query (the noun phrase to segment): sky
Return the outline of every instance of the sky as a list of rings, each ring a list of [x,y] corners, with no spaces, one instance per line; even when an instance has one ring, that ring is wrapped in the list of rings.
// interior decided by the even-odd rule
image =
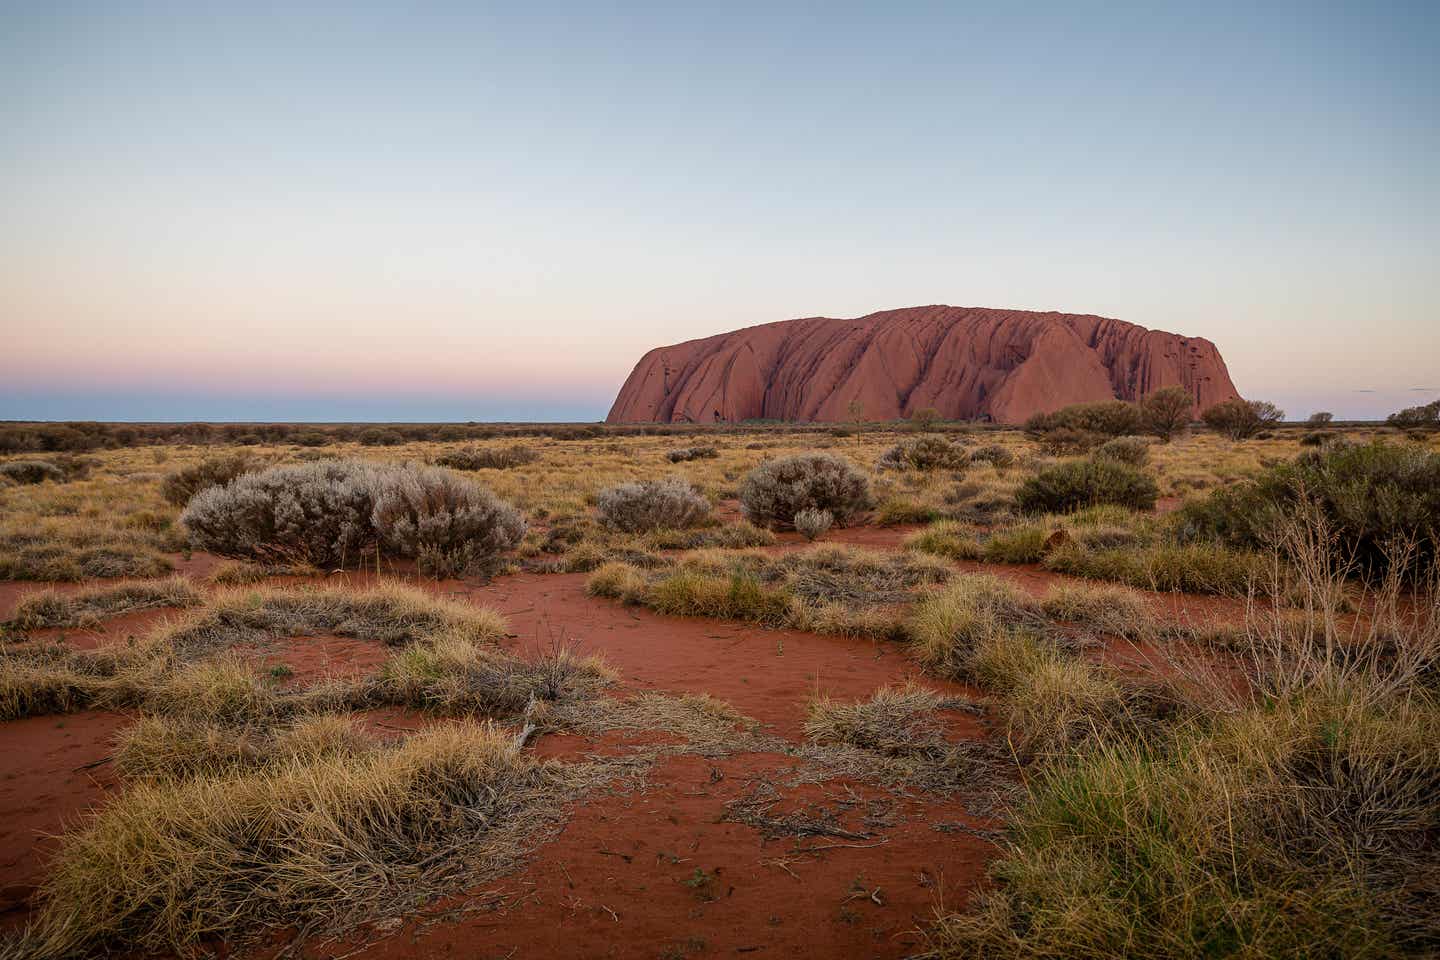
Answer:
[[[841,316],[930,303],[1094,313],[1215,341],[1242,395],[1275,401],[1297,418],[1323,408],[1343,418],[1375,417],[1440,396],[1440,3],[813,3],[637,4],[0,2],[0,419],[209,420],[600,420],[635,361],[650,347],[795,316]]]

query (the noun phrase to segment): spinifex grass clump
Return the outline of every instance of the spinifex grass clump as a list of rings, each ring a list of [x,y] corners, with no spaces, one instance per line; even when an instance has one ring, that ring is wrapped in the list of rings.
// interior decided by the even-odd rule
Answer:
[[[1335,616],[1334,599],[1348,567],[1344,553],[1293,564],[1306,592],[1321,605],[1301,630],[1280,616],[1253,618],[1248,625],[1243,672],[1188,672],[1185,681],[1200,689],[1179,723],[1111,723],[1063,762],[1045,764],[1025,781],[1028,795],[1015,811],[1004,856],[992,869],[997,882],[967,913],[945,917],[931,933],[935,957],[1031,958],[1142,956],[1168,958],[1306,956],[1393,957],[1432,955],[1440,936],[1440,874],[1434,870],[1434,832],[1440,821],[1440,753],[1434,744],[1440,717],[1434,682],[1440,665],[1440,596],[1430,578],[1419,592],[1407,588],[1394,561],[1383,585],[1358,605],[1366,614],[1349,622]],[[1311,543],[1334,546],[1323,511],[1303,509],[1278,522],[1277,538],[1297,539],[1296,527],[1309,527]],[[1122,703],[1118,718],[1155,715],[1153,700]],[[1071,683],[1070,703],[1084,704]]]
[[[644,605],[665,614],[736,619],[817,632],[862,636],[893,637],[898,629],[898,615],[887,609],[910,601],[916,587],[942,582],[952,574],[946,563],[910,554],[890,555],[837,546],[823,546],[775,557],[756,551],[699,550],[686,555],[673,565],[648,572],[623,563],[605,564],[586,582],[589,594]]]
[[[946,697],[914,684],[880,688],[869,699],[851,703],[823,697],[811,702],[804,726],[808,743],[799,754],[846,776],[947,793],[964,790],[991,789],[998,773],[1000,757],[989,745],[973,740],[952,741],[946,734],[943,711],[979,712],[980,708],[964,698]]]
[[[155,715],[143,717],[121,731],[116,740],[115,767],[126,779],[156,782],[173,782],[199,776],[224,775],[266,766],[275,767],[298,762],[309,762],[332,757],[355,757],[375,747],[355,718],[347,714],[319,714],[301,717],[267,728],[263,725],[219,723],[189,715]]]
[[[29,630],[56,627],[87,627],[96,625],[103,619],[134,611],[158,607],[186,607],[200,603],[203,595],[187,580],[179,576],[163,580],[149,580],[125,581],[68,593],[46,590],[25,595],[17,605],[9,621],[2,625],[21,630]]]
[[[141,706],[161,711],[235,719],[249,713],[267,716],[310,707],[306,703],[264,686],[243,664],[223,657],[239,644],[258,645],[285,638],[323,633],[361,638],[394,647],[455,641],[475,644],[492,643],[505,635],[505,620],[492,610],[435,598],[412,588],[393,585],[362,591],[338,589],[255,589],[218,592],[203,606],[178,621],[162,624],[137,644],[111,644],[91,650],[56,647],[11,648],[0,652],[0,720],[95,707]]]
[[[741,485],[739,497],[747,518],[757,525],[774,529],[793,528],[796,513],[808,509],[829,510],[837,526],[846,526],[859,514],[871,506],[869,482],[846,458],[832,454],[812,453],[765,461],[749,473]]]
[[[484,724],[462,722],[426,729],[393,748],[376,748],[360,755],[303,756],[236,776],[135,784],[63,841],[41,893],[39,915],[19,946],[28,957],[58,957],[107,951],[186,952],[209,937],[250,944],[274,929],[342,924],[363,911],[375,915],[405,909],[436,891],[437,876],[474,882],[513,866],[531,838],[555,821],[562,803],[598,780],[593,771],[535,759],[516,750],[512,734]]]
[[[44,523],[8,522],[0,527],[0,580],[75,581],[93,578],[131,577],[156,577],[171,573],[174,564],[161,553],[162,538],[145,530],[102,527],[97,525],[68,522],[57,519]]]

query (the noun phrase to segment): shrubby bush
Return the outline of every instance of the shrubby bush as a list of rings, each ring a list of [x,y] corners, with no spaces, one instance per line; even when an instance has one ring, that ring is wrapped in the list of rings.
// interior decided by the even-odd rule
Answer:
[[[1004,469],[1010,467],[1015,462],[1015,455],[1010,449],[1001,444],[987,444],[976,448],[969,453],[969,461],[974,462],[988,462],[998,469]]]
[[[830,529],[834,521],[833,515],[828,510],[820,509],[806,509],[796,512],[793,522],[796,530],[809,541],[814,541]]]
[[[1189,393],[1183,386],[1171,386],[1151,393],[1144,397],[1138,404],[1145,433],[1155,436],[1166,442],[1185,431],[1191,420],[1193,409],[1193,402]]]
[[[1329,426],[1333,419],[1333,413],[1326,411],[1319,411],[1311,414],[1307,421],[1309,425],[1317,427]]]
[[[433,573],[454,573],[491,560],[497,553],[515,546],[526,529],[520,513],[481,488],[435,468],[335,460],[302,465],[286,465],[241,475],[225,486],[203,489],[192,498],[180,518],[195,548],[237,559],[331,567],[357,563],[368,549],[377,545],[395,555],[420,559]]]
[[[790,456],[762,463],[749,473],[741,485],[740,500],[747,518],[757,525],[772,528],[793,527],[796,514],[804,509],[824,509],[830,512],[836,524],[844,527],[857,514],[869,508],[871,501],[868,479],[845,458],[834,454],[810,453]]]
[[[1414,555],[1408,558],[1407,574],[1421,571],[1436,558],[1440,531],[1440,455],[1421,448],[1377,441],[1362,445],[1334,442],[1304,453],[1291,462],[1275,466],[1247,481],[1213,491],[1206,500],[1187,502],[1176,518],[1186,538],[1213,537],[1240,547],[1269,547],[1284,519],[1294,514],[1296,505],[1307,498],[1319,506],[1340,543],[1336,545],[1342,556],[1353,556],[1369,573],[1383,573],[1389,568],[1393,544],[1408,539],[1416,541]]]
[[[530,447],[517,444],[506,447],[469,447],[447,452],[434,458],[434,464],[452,469],[472,471],[483,469],[506,469],[531,463],[539,459],[540,454]]]
[[[1051,449],[1080,450],[1097,446],[1107,438],[1140,433],[1144,427],[1141,411],[1136,405],[1119,400],[1074,404],[1051,412],[1035,414],[1026,421],[1024,428],[1027,434]]]
[[[718,457],[719,453],[718,448],[713,445],[699,445],[690,447],[671,449],[666,454],[666,459],[673,463],[689,461],[700,459],[709,459]]]
[[[356,440],[363,446],[391,446],[402,445],[405,441],[405,437],[396,430],[377,427],[373,427],[362,430],[358,435]]]
[[[45,481],[62,482],[66,479],[65,471],[54,463],[36,460],[15,460],[0,464],[0,477],[17,484],[38,484]]]
[[[514,548],[525,535],[526,523],[520,511],[485,489],[441,468],[407,467],[383,471],[371,513],[375,534],[382,548],[393,555],[420,559],[423,573],[438,576],[453,576],[482,569],[501,554]]]
[[[939,469],[960,469],[967,465],[969,457],[965,449],[955,444],[945,437],[929,435],[903,439],[883,453],[876,463],[876,469],[909,470],[929,471]]]
[[[225,456],[205,459],[198,463],[185,467],[166,476],[161,485],[161,493],[165,500],[175,506],[185,506],[196,493],[214,486],[223,486],[236,478],[257,468],[258,462],[248,455],[241,453]]]
[[[294,434],[289,438],[291,443],[306,447],[316,447],[328,445],[332,442],[332,435],[316,430],[312,430]]]
[[[1432,427],[1440,424],[1440,399],[1425,405],[1407,408],[1390,415],[1387,419],[1388,423],[1394,426],[1407,427]]]
[[[363,549],[375,540],[371,517],[380,471],[375,465],[357,461],[325,461],[311,464],[277,466],[261,472],[241,475],[223,487],[210,487],[195,494],[180,517],[195,548],[231,558],[332,567],[357,561]]]
[[[1111,504],[1138,510],[1152,510],[1158,495],[1158,488],[1154,480],[1133,466],[1107,459],[1066,461],[1044,470],[1023,482],[1016,492],[1016,505],[1024,513],[1065,513],[1092,506]]]
[[[1267,428],[1283,420],[1285,413],[1273,404],[1265,401],[1251,401],[1235,398],[1215,404],[1202,413],[1202,420],[1212,429],[1234,440],[1239,440],[1255,437]]]
[[[1143,437],[1134,436],[1118,437],[1108,441],[1095,450],[1093,457],[1099,460],[1109,460],[1137,467],[1144,465],[1148,461],[1150,441]]]
[[[684,480],[671,478],[660,481],[644,481],[624,483],[601,491],[597,498],[597,511],[603,523],[613,529],[630,533],[640,533],[662,528],[678,529],[693,526],[707,518],[711,508],[709,502]]]

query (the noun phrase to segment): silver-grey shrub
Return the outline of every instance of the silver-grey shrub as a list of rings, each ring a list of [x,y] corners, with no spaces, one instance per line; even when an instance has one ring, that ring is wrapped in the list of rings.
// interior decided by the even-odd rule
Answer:
[[[15,460],[0,464],[0,476],[18,484],[37,484],[48,480],[59,483],[65,481],[65,473],[60,467],[47,461],[25,460]]]
[[[407,466],[386,470],[375,497],[372,517],[376,536],[386,553],[419,559],[423,573],[439,576],[453,576],[485,569],[503,553],[514,548],[524,536],[527,524],[521,512],[486,489],[446,470],[429,467]]]
[[[525,533],[525,522],[518,510],[494,497],[490,492],[447,471],[410,465],[385,465],[357,461],[333,460],[300,465],[287,465],[241,476],[222,487],[212,487],[196,494],[180,517],[194,547],[222,556],[265,562],[305,563],[322,567],[354,565],[376,545],[391,555],[421,559],[428,572],[455,573],[474,567],[515,546]]]
[[[880,456],[876,463],[876,470],[909,470],[928,471],[940,469],[962,470],[969,462],[969,456],[964,448],[941,436],[927,435],[903,439]]]
[[[797,531],[809,541],[813,541],[828,531],[833,524],[833,516],[829,510],[819,509],[806,509],[796,512],[794,519],[794,525]]]
[[[790,456],[762,463],[749,473],[741,485],[740,500],[747,518],[756,525],[771,528],[793,527],[797,512],[808,509],[822,509],[830,512],[836,524],[843,527],[858,514],[870,507],[869,480],[844,457],[825,453],[810,453]]]
[[[694,526],[707,518],[711,508],[709,502],[689,484],[677,477],[660,481],[627,482],[601,491],[597,498],[597,511],[601,520],[607,527],[627,533],[640,533],[663,528],[678,529]]]
[[[1093,452],[1092,457],[1096,459],[1106,459],[1137,467],[1145,465],[1149,457],[1150,439],[1140,436],[1120,436],[1112,439],[1104,443]]]
[[[331,460],[299,465],[286,465],[239,476],[223,487],[217,486],[197,492],[179,518],[195,548],[227,557],[268,562],[305,563],[317,566],[337,566],[355,562],[375,538],[371,517],[382,468],[360,461]]]

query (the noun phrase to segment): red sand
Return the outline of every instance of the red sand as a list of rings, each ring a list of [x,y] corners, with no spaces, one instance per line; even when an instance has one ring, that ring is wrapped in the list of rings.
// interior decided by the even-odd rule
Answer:
[[[903,956],[919,948],[914,934],[940,903],[957,908],[983,883],[984,865],[997,848],[962,831],[937,832],[932,824],[995,827],[968,817],[958,801],[935,798],[903,799],[868,785],[833,782],[788,789],[783,783],[796,762],[774,754],[741,754],[718,760],[676,756],[661,763],[638,795],[604,794],[578,805],[559,838],[541,847],[525,868],[488,889],[454,897],[367,945],[356,956],[635,957],[750,954],[761,956]],[[431,592],[493,607],[508,617],[514,646],[534,649],[564,644],[603,655],[622,677],[618,696],[636,690],[706,693],[728,702],[786,739],[800,740],[807,702],[815,695],[862,699],[884,684],[914,679],[937,690],[962,693],[964,688],[922,677],[901,647],[720,621],[672,618],[584,596],[585,575],[517,574],[489,583],[420,581]],[[88,772],[76,768],[107,756],[122,715],[86,713],[63,717],[42,717],[4,724],[0,883],[11,926],[24,917],[25,899],[44,871],[43,856],[54,845],[37,834],[58,831],[103,797],[110,782],[107,764]],[[749,778],[766,778],[782,790],[784,807],[851,799],[894,802],[894,824],[875,828],[874,847],[849,847],[824,839],[767,841],[752,827],[723,821],[726,803],[751,789]],[[330,672],[354,675],[374,669],[390,651],[375,642],[331,637],[285,639],[254,650],[262,663],[285,662],[294,673],[281,682],[307,684]],[[561,757],[617,752],[624,741],[548,735],[533,742],[537,754]],[[1239,604],[1215,598],[1155,597],[1158,614],[1235,617]],[[437,720],[399,710],[364,712],[361,722],[387,739]],[[1037,594],[1063,578],[1034,567],[958,564],[1012,579]],[[168,614],[148,611],[108,622],[104,634],[69,634],[68,643],[123,637]],[[858,527],[830,538],[892,549],[909,530]],[[306,956],[337,957],[360,947],[363,937],[353,941],[306,944]],[[982,738],[986,728],[969,715],[954,716],[953,735]],[[374,573],[354,572],[307,582],[364,585]],[[13,604],[14,591],[0,584],[0,603]],[[843,822],[863,831],[853,811]]]
[[[3,747],[0,751],[0,925],[11,925],[23,917],[27,899],[44,875],[44,856],[56,846],[52,837],[80,818],[83,812],[99,801],[114,781],[108,762],[86,769],[111,754],[111,738],[129,719],[113,713],[84,712],[60,716],[42,716],[7,722],[3,726]]]

